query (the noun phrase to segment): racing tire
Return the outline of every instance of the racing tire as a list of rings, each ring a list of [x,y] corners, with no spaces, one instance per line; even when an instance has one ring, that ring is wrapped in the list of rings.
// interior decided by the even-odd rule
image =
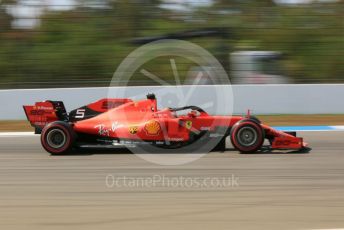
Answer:
[[[65,154],[71,151],[74,145],[76,137],[75,133],[71,126],[67,123],[62,121],[56,121],[51,123],[50,123],[43,128],[41,135],[41,142],[42,146],[45,150],[53,155],[60,155]]]
[[[254,121],[258,124],[261,124],[261,122],[258,118],[254,116],[251,116],[247,119]]]
[[[251,153],[255,152],[261,148],[264,142],[265,136],[264,131],[260,124],[259,124],[254,120],[249,119],[245,119],[238,122],[232,127],[230,136],[233,147],[238,150],[242,153]]]

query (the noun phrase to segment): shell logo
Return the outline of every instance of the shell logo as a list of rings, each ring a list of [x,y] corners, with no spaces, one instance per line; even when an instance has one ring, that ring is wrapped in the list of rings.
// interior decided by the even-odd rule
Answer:
[[[148,122],[147,122],[144,127],[144,129],[148,136],[149,135],[158,135],[160,133],[161,129],[159,122],[156,121],[156,120],[152,120]]]

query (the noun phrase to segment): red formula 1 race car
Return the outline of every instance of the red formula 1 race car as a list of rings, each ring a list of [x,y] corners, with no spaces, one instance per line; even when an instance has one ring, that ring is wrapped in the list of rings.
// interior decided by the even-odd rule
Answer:
[[[50,101],[38,102],[31,106],[24,106],[25,113],[31,124],[35,129],[35,134],[41,134],[41,142],[44,149],[52,154],[63,154],[75,149],[88,146],[102,146],[106,147],[120,145],[131,146],[135,145],[177,150],[192,145],[197,142],[214,150],[224,151],[226,147],[226,137],[230,136],[233,147],[243,153],[250,153],[262,150],[264,141],[269,140],[268,148],[272,150],[278,149],[287,150],[306,151],[310,150],[301,137],[296,137],[296,133],[278,131],[260,122],[257,118],[249,116],[244,117],[238,116],[213,116],[196,106],[189,106],[178,108],[168,108],[160,110],[157,107],[157,102],[154,94],[148,94],[146,100],[134,101],[130,99],[102,99],[98,101],[74,110],[67,114],[63,102],[59,101]]]

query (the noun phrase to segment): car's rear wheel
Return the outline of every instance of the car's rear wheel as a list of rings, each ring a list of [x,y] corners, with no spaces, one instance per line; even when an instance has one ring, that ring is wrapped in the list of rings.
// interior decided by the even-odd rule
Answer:
[[[265,136],[264,131],[260,125],[256,121],[248,119],[240,121],[233,126],[231,132],[231,141],[233,146],[242,153],[250,153],[255,152],[261,148],[263,144]]]
[[[68,123],[60,121],[56,121],[49,124],[42,130],[41,139],[41,143],[44,149],[48,152],[54,155],[63,154],[68,153],[72,148],[74,144],[75,140],[75,134],[72,128]]]

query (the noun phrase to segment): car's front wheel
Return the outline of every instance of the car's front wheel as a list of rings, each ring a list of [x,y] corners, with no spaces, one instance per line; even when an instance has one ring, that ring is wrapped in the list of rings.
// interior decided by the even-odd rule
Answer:
[[[75,134],[72,128],[68,123],[60,121],[56,121],[49,124],[42,130],[41,137],[41,143],[44,149],[48,152],[54,155],[63,154],[69,152],[72,148],[74,144],[75,140]]]
[[[261,148],[263,144],[265,136],[264,131],[260,125],[254,120],[246,119],[241,121],[240,121],[233,126],[231,132],[231,141],[233,146],[242,153],[250,153],[255,152]]]

